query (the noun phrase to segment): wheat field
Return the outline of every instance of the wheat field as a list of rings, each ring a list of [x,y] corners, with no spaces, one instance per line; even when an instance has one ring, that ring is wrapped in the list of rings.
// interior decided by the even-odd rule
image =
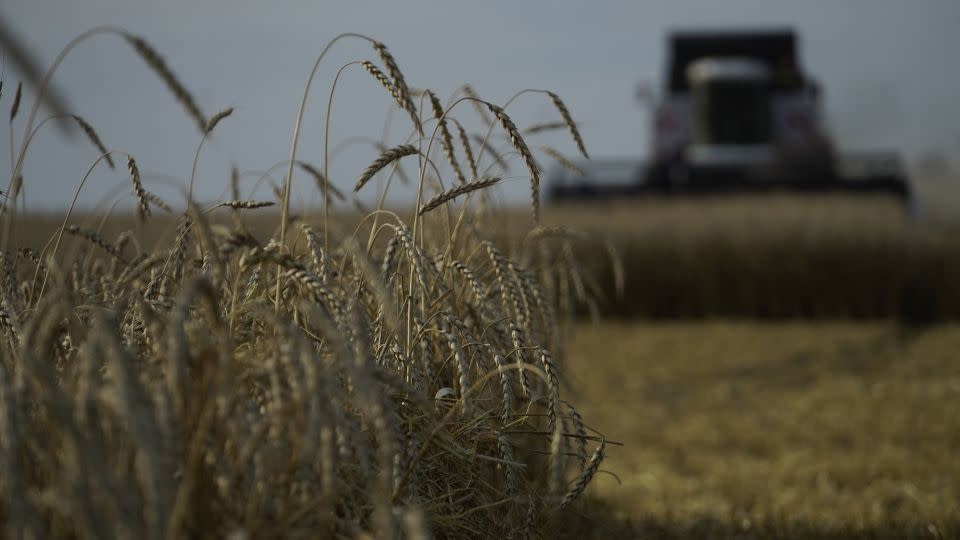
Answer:
[[[207,116],[164,58],[144,39],[115,28],[98,28],[80,36],[65,49],[31,96],[18,87],[9,116],[24,125],[2,209],[3,253],[0,322],[0,521],[9,538],[349,537],[416,538],[532,537],[545,534],[589,486],[605,455],[605,436],[591,429],[560,387],[567,315],[543,277],[579,275],[577,267],[546,267],[548,229],[538,226],[540,169],[505,104],[484,101],[468,87],[456,90],[444,105],[431,91],[411,89],[387,46],[366,36],[346,33],[329,42],[379,59],[345,65],[365,70],[407,116],[409,137],[388,142],[365,170],[356,171],[354,192],[374,189],[371,178],[382,178],[379,206],[365,210],[348,228],[331,213],[331,198],[347,198],[327,177],[325,168],[300,159],[298,141],[309,85],[301,102],[285,178],[272,200],[242,199],[233,174],[232,198],[203,204],[192,199],[195,177],[184,178],[185,203],[160,199],[144,180],[135,156],[123,149],[108,149],[87,120],[71,115],[92,147],[91,167],[75,192],[101,167],[127,167],[133,216],[81,212],[72,206],[62,214],[39,216],[22,209],[23,165],[49,78],[78,42],[107,33],[135,51],[197,125],[197,158],[206,140],[228,126],[232,108]],[[497,219],[486,192],[499,181],[489,165],[515,158],[526,168],[532,192],[522,248],[497,244],[487,225]],[[290,187],[295,173],[313,178],[325,204],[306,218],[293,213]],[[391,184],[403,171],[418,181],[412,211],[396,212],[382,206]],[[576,147],[583,145],[562,99],[551,92],[529,90],[552,105]],[[471,104],[484,113],[481,132],[467,132],[464,117],[477,114]],[[517,156],[491,154],[494,145]]]
[[[232,107],[207,115],[165,58],[144,39],[120,29],[97,28],[76,38],[50,69],[51,75],[79,42],[106,33],[134,50],[181,106],[198,131],[192,175],[180,179],[185,198],[165,201],[141,172],[135,150],[109,147],[86,118],[64,111],[91,149],[90,165],[75,194],[102,168],[121,168],[130,177],[124,205],[95,212],[77,208],[42,214],[23,207],[26,161],[49,76],[0,96],[13,126],[23,126],[2,201],[0,287],[0,524],[8,538],[215,537],[246,538],[947,538],[958,533],[955,346],[959,332],[951,326],[922,326],[958,317],[960,253],[951,228],[919,224],[887,201],[770,199],[616,202],[599,207],[540,206],[542,162],[589,154],[571,111],[554,91],[524,90],[503,104],[483,100],[468,84],[446,94],[409,85],[387,45],[358,34],[341,34],[330,45],[355,50],[359,59],[340,67],[364,72],[392,100],[408,128],[406,138],[381,141],[369,164],[349,178],[329,179],[324,151],[310,153],[297,147],[311,85],[304,91],[283,178],[268,199],[243,198],[237,182],[242,171],[224,171],[224,200],[195,201],[196,165],[206,141],[229,127]],[[530,185],[530,201],[518,209],[498,206],[495,193],[512,163]],[[542,100],[557,117],[549,124],[518,127],[510,116],[520,95]],[[296,174],[316,185],[320,208],[296,207],[291,188]],[[405,180],[415,187],[413,201],[389,208],[387,193]],[[532,144],[543,130],[568,134],[567,149]],[[380,190],[372,207],[355,196]]]

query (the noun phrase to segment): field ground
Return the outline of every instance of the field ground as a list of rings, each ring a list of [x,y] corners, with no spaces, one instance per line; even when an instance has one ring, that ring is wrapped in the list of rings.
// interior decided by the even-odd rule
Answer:
[[[599,326],[581,325],[567,353],[566,375],[586,421],[623,447],[610,446],[603,469],[592,489],[601,501],[633,524],[624,528],[637,536],[691,538],[715,535],[739,537],[760,525],[759,537],[832,537],[836,531],[875,531],[869,537],[882,537],[897,523],[928,538],[949,537],[960,522],[960,392],[960,325],[907,331],[893,324],[865,323],[611,322]]]

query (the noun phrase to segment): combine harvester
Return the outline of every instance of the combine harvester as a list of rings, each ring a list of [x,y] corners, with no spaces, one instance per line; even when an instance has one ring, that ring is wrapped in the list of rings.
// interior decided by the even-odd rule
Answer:
[[[819,85],[799,66],[796,34],[791,30],[759,31],[686,31],[670,34],[663,95],[659,103],[651,103],[653,122],[651,160],[593,160],[578,163],[585,177],[557,168],[551,173],[547,196],[549,201],[579,201],[653,195],[718,195],[777,192],[802,193],[870,193],[891,195],[912,209],[911,191],[897,153],[838,154],[824,126]]]

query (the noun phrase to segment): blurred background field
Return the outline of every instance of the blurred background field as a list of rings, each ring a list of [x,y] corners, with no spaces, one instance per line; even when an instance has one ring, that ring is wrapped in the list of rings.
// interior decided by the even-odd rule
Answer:
[[[149,6],[134,10],[65,6],[58,17],[26,3],[5,8],[47,65],[67,37],[96,24],[144,25],[205,106],[237,106],[194,165],[201,208],[228,197],[229,170],[236,165],[245,198],[277,201],[296,100],[319,37],[358,27],[389,43],[416,87],[452,90],[468,81],[497,104],[522,87],[548,88],[563,96],[594,158],[640,158],[649,148],[655,111],[635,104],[634,91],[656,87],[666,31],[687,25],[768,25],[771,12],[799,27],[812,73],[822,75],[827,116],[839,150],[895,149],[906,165],[914,198],[909,205],[882,197],[772,195],[545,204],[543,223],[578,232],[549,239],[559,276],[570,266],[577,279],[549,285],[560,298],[575,296],[580,315],[561,330],[571,340],[555,352],[564,390],[588,424],[608,438],[607,456],[581,504],[554,515],[541,534],[544,538],[959,538],[960,534],[960,159],[956,127],[956,75],[948,69],[954,35],[947,9],[907,10],[863,2],[833,9],[746,0],[733,10],[689,2],[655,2],[630,13],[593,5],[559,10],[550,32],[529,32],[542,26],[541,7],[495,2],[476,13],[465,28],[461,12],[394,5],[348,10],[290,21],[284,10],[248,11],[230,6]],[[56,80],[106,140],[136,155],[148,188],[178,207],[197,139],[183,135],[190,120],[172,112],[176,104],[129,52],[93,44],[90,51],[73,57]],[[403,141],[408,127],[388,95],[357,70],[346,70],[328,141],[319,97],[307,115],[301,158],[330,167],[330,180],[345,192],[385,144]],[[43,260],[63,222],[65,208],[94,151],[85,144],[44,133],[31,147],[10,245],[17,257]],[[128,230],[137,254],[171,244],[180,214],[156,212],[146,227],[129,214],[135,204],[123,166],[114,172],[97,171],[80,195],[77,212],[68,220],[113,242]],[[490,168],[504,177],[493,193],[476,196],[491,213],[476,236],[497,239],[506,253],[521,254],[531,227],[528,175],[503,136],[497,141],[513,167]],[[557,111],[545,100],[514,116],[545,168],[554,161],[539,155],[546,143],[574,156],[566,131],[529,133],[529,127],[557,120]],[[360,197],[335,204],[334,237],[349,237],[385,184],[379,176]],[[300,220],[322,230],[316,185],[298,170],[290,224]],[[276,236],[281,218],[275,207],[243,213],[243,222],[258,242]],[[85,239],[67,237],[57,254],[64,261],[98,258],[104,253]],[[407,218],[415,183],[400,182],[386,204]],[[444,208],[425,217],[426,229],[448,235],[451,221]],[[337,62],[363,60],[344,49],[317,79],[330,82]],[[463,105],[457,114],[471,132],[485,126]],[[209,213],[214,226],[235,227],[229,209]],[[9,79],[2,98],[8,106],[14,80]],[[838,43],[862,42],[840,54]],[[463,250],[463,263],[480,252]],[[302,236],[294,248],[305,254]]]
[[[767,323],[718,321],[654,323],[633,321],[580,326],[569,351],[568,380],[596,427],[625,443],[612,450],[594,491],[621,516],[646,517],[625,530],[644,538],[823,538],[846,537],[903,538],[950,538],[959,533],[960,499],[957,452],[960,447],[960,369],[955,356],[960,344],[960,327],[950,324],[914,332],[890,323],[814,322]],[[585,518],[585,522],[602,529],[605,524]]]

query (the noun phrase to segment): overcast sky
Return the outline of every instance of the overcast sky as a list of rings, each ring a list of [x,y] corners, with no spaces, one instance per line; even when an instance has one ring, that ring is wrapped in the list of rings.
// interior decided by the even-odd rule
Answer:
[[[0,14],[46,66],[76,34],[100,24],[118,25],[143,36],[160,51],[208,115],[229,105],[237,109],[204,148],[197,178],[197,197],[208,201],[224,196],[231,162],[247,173],[244,186],[251,190],[259,174],[287,158],[296,111],[310,67],[323,45],[339,32],[362,32],[388,44],[411,86],[432,88],[444,98],[469,81],[484,98],[500,103],[522,88],[546,88],[560,93],[581,125],[589,152],[596,156],[642,157],[647,147],[647,118],[633,96],[638,82],[660,83],[666,31],[677,28],[791,25],[801,32],[803,62],[808,72],[821,80],[826,96],[827,117],[839,146],[850,149],[899,149],[909,157],[931,149],[960,154],[960,71],[957,63],[960,2],[954,0],[726,1],[536,2],[488,0],[470,3],[438,0],[351,2],[236,0],[1,0]],[[90,120],[109,147],[133,154],[141,165],[148,188],[176,200],[176,186],[186,183],[200,135],[159,80],[120,39],[113,36],[98,36],[74,49],[55,77],[73,111]],[[334,96],[330,144],[343,148],[331,161],[333,182],[347,188],[378,151],[360,136],[380,140],[392,101],[357,65],[346,70]],[[97,155],[82,137],[65,138],[53,128],[45,127],[32,144],[24,170],[30,208],[67,206],[84,172]],[[321,67],[308,106],[299,158],[321,165],[326,101],[337,68],[350,61],[377,58],[367,43],[357,40],[341,41]],[[86,207],[130,190],[125,171],[94,173],[80,197]],[[524,97],[508,109],[520,125],[557,119],[555,110],[539,95]],[[500,191],[506,199],[525,196],[527,181],[518,162]],[[18,75],[7,63],[1,109],[6,116]],[[387,144],[402,143],[406,119],[394,113]],[[456,113],[470,128],[480,126],[470,106]],[[542,139],[573,155],[573,144],[559,136]],[[297,190],[309,202],[311,181],[298,174]],[[21,111],[14,132],[18,143],[26,114]],[[10,145],[8,131],[0,128],[0,150]],[[258,197],[269,197],[268,187],[259,189]],[[273,177],[279,182],[283,170],[275,168]]]

